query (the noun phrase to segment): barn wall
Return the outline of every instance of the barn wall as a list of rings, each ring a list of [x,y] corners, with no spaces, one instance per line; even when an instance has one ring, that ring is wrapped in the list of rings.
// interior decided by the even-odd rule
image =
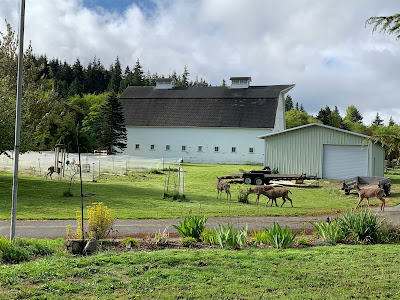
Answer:
[[[133,127],[127,126],[127,132],[128,136],[127,149],[122,153],[125,154],[151,158],[183,158],[184,162],[203,163],[255,164],[262,164],[264,160],[264,141],[257,138],[259,135],[268,134],[272,129],[248,129],[226,128],[204,128],[182,127]],[[250,146],[254,149],[254,153],[249,153]],[[135,144],[139,144],[139,150],[135,150]],[[232,147],[236,147],[236,153],[232,153]],[[219,152],[214,151],[215,146],[219,147]],[[202,146],[202,151],[198,152],[198,146]],[[170,150],[166,150],[166,145],[170,145]],[[182,146],[186,146],[186,151],[182,151]],[[150,150],[151,145],[154,145],[154,150]]]
[[[363,138],[358,136],[318,126],[312,126],[296,130],[291,131],[265,138],[265,165],[274,168],[278,167],[280,174],[297,174],[304,173],[311,175],[322,176],[322,166],[323,144],[362,145]]]

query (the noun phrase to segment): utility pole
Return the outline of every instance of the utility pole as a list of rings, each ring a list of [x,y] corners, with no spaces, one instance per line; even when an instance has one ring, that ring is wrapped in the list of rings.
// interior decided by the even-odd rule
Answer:
[[[21,113],[22,91],[23,67],[23,51],[24,29],[25,7],[25,0],[21,0],[21,14],[20,18],[19,39],[18,69],[17,80],[17,88],[16,111],[15,136],[14,155],[13,187],[12,190],[12,206],[11,217],[10,236],[10,240],[13,240],[15,236],[15,229],[17,206],[18,182],[18,173],[19,159],[20,143]]]

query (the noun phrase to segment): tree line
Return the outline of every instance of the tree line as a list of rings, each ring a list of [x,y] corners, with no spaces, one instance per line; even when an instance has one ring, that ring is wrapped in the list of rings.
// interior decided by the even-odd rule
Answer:
[[[117,95],[128,86],[154,86],[158,78],[164,78],[156,73],[145,73],[139,59],[131,69],[128,65],[123,72],[119,58],[106,70],[100,59],[95,57],[85,68],[78,59],[71,65],[57,58],[49,59],[44,55],[36,56],[30,44],[24,55],[24,63],[21,144],[21,151],[51,150],[57,142],[67,144],[69,152],[77,152],[77,130],[80,130],[80,148],[86,152],[102,149],[111,154],[121,151],[126,147],[126,132],[123,122],[123,116]],[[362,123],[363,118],[358,110],[352,104],[347,108],[345,117],[341,116],[336,106],[332,109],[328,106],[321,108],[316,116],[309,115],[302,104],[295,103],[289,94],[285,100],[287,129],[315,122],[368,135],[385,144],[390,153],[398,152],[400,145],[400,127],[390,118],[388,127],[383,124],[378,112],[375,119],[368,127]],[[14,134],[17,64],[17,40],[11,26],[7,23],[7,33],[0,33],[0,106],[0,155],[6,153],[13,148]],[[381,26],[380,31],[399,34],[399,14],[389,17],[375,17],[367,20],[367,24],[375,24],[374,31]],[[182,75],[177,75],[176,71],[166,76],[175,79],[175,86],[210,86],[204,79],[189,80],[189,71],[185,65]],[[221,86],[227,86],[224,79]]]

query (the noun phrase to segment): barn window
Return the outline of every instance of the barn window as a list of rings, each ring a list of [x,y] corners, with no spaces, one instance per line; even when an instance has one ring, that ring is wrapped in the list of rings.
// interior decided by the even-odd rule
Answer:
[[[186,151],[186,146],[184,144],[182,147],[182,151]]]
[[[155,150],[155,145],[153,144],[151,145],[150,146],[150,150]]]
[[[198,152],[202,152],[202,146],[198,146]]]
[[[219,147],[217,146],[215,146],[214,150],[216,151],[214,152],[219,152]]]
[[[249,148],[249,153],[254,153],[254,148],[252,147]]]
[[[139,144],[135,144],[135,150],[139,150],[140,148]]]
[[[169,151],[170,149],[170,145],[166,145],[166,149],[164,150]]]
[[[232,151],[230,152],[235,153],[236,153],[236,147],[232,147]]]

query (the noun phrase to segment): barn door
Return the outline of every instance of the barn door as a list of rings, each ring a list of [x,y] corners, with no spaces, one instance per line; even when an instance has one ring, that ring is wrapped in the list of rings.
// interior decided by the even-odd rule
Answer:
[[[351,177],[360,176],[368,176],[368,146],[360,147],[362,146],[336,145],[323,145],[323,164],[322,177],[328,179],[346,179]]]

